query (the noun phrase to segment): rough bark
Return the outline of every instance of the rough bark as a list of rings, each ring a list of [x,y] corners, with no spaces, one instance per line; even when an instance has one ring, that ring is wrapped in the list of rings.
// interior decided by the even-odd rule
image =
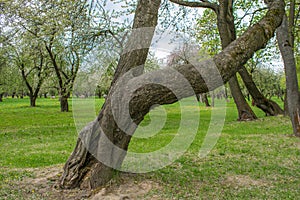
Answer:
[[[236,39],[236,33],[234,21],[233,10],[233,1],[231,0],[230,1],[224,0],[219,0],[219,10],[217,13],[217,24],[219,32],[221,39],[222,47],[223,49],[227,47],[230,43]],[[252,110],[251,108],[246,101],[241,91],[236,75],[234,75],[230,81],[229,79],[229,84],[232,96],[236,105],[238,112],[238,120],[241,121],[245,121],[257,119],[257,118],[255,114]]]
[[[59,183],[60,187],[67,188],[73,188],[81,185],[82,187],[95,188],[106,183],[111,179],[114,169],[96,160],[94,156],[90,154],[85,145],[96,146],[98,145],[83,144],[83,138],[97,138],[95,139],[86,139],[86,140],[99,142],[99,144],[104,137],[100,134],[105,134],[109,140],[113,142],[116,146],[126,150],[128,146],[131,137],[118,128],[113,115],[111,105],[111,96],[117,80],[128,71],[136,67],[137,67],[133,74],[135,77],[141,75],[143,71],[143,66],[146,60],[157,22],[158,11],[161,1],[162,0],[153,0],[149,1],[139,1],[136,9],[133,27],[133,31],[130,36],[128,42],[129,45],[125,46],[122,54],[119,60],[110,91],[96,121],[85,128],[80,134],[81,136],[78,140],[75,149],[70,157],[64,167],[64,173]],[[103,143],[103,151],[106,155],[102,157],[108,156],[108,162],[116,168],[119,168],[125,156],[124,154],[117,156],[113,153],[115,149],[107,149]],[[102,131],[99,134],[99,129],[96,127],[101,127]],[[137,120],[141,121],[143,117]]]
[[[136,127],[154,104],[168,104],[176,102],[181,98],[192,96],[198,93],[204,93],[214,89],[226,82],[235,74],[240,66],[246,63],[248,59],[252,57],[255,51],[264,48],[269,39],[273,36],[275,29],[280,25],[283,13],[284,13],[282,0],[275,0],[265,17],[257,24],[250,28],[240,37],[212,59],[207,61],[203,61],[196,66],[190,64],[178,66],[174,68],[167,68],[141,75],[139,70],[135,70],[128,79],[121,79],[122,81],[115,79],[105,103],[98,117],[81,131],[76,147],[64,167],[64,172],[59,184],[61,187],[70,188],[79,186],[86,187],[95,188],[107,182],[112,177],[113,171],[112,167],[119,170],[126,153],[117,149],[127,150],[131,136],[134,132]],[[121,130],[116,123],[113,113],[113,109],[117,106],[113,100],[113,93],[119,91],[121,92],[116,94],[117,99],[131,92],[133,88],[131,86],[141,85],[140,87],[131,94],[129,110],[132,121],[122,121],[128,128],[126,133]],[[153,0],[151,1],[139,1],[136,11],[135,22],[146,22],[139,27],[155,27],[157,20],[157,12],[160,2],[159,0]],[[137,51],[132,51],[123,55],[120,59],[118,67],[124,68],[117,70],[116,76],[120,77],[127,71],[145,61],[148,52],[148,48]],[[174,75],[174,70],[178,72],[189,81],[189,86],[185,85],[183,79],[179,76]],[[166,87],[161,86],[166,85],[172,86],[177,93],[176,95]],[[106,161],[106,165],[96,160],[94,156]],[[223,80],[221,81],[214,79],[220,73]],[[97,150],[95,155],[91,155],[87,149],[92,150]],[[161,82],[163,84],[144,84],[153,82],[153,80]],[[214,64],[219,71],[215,73]],[[151,40],[152,36],[148,35],[147,40]],[[120,116],[122,116],[122,105],[118,105],[121,106]],[[187,89],[191,86],[194,91]],[[109,141],[114,145],[107,145]],[[200,76],[203,74],[207,75],[207,77]]]
[[[246,68],[243,65],[239,71],[239,72],[246,87],[252,97],[253,101],[253,104],[265,112],[266,116],[275,116],[280,114],[284,114],[284,112],[277,103],[264,97],[260,91],[259,91],[254,82],[251,76],[248,72]]]
[[[289,33],[287,17],[285,14],[281,25],[277,30],[277,39],[280,51],[284,62],[284,66],[286,79],[286,83],[287,105],[289,114],[292,124],[293,128],[293,132],[296,136],[300,137],[300,109],[298,84],[295,59],[294,54],[294,53],[291,42],[289,37]]]

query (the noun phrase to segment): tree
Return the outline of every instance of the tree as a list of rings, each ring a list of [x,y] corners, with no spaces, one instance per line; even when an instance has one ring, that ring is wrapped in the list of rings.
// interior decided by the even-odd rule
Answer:
[[[89,1],[82,0],[78,1],[65,0],[65,1],[26,1],[16,1],[4,2],[3,6],[4,14],[9,22],[8,24],[8,28],[15,29],[19,32],[31,34],[33,39],[43,46],[49,56],[53,70],[57,78],[58,83],[61,107],[61,111],[69,111],[68,98],[70,97],[75,79],[80,66],[87,54],[94,48],[96,43],[100,44],[100,36],[106,35],[106,19],[99,17],[93,17],[95,9],[88,6]],[[100,15],[103,13],[95,13]]]
[[[281,25],[277,30],[277,39],[279,47],[284,63],[286,82],[287,103],[288,111],[292,123],[293,131],[294,135],[300,137],[300,101],[298,83],[295,58],[293,49],[294,45],[294,39],[292,30],[294,26],[295,14],[295,0],[290,0],[290,20],[289,22],[286,13],[283,18],[283,21]]]
[[[71,94],[76,77],[81,63],[86,55],[91,51],[94,46],[94,36],[89,32],[92,27],[90,18],[88,15],[87,5],[85,1],[78,1],[74,2],[72,1],[62,6],[54,2],[52,2],[53,9],[44,10],[48,15],[54,13],[58,16],[64,16],[65,18],[58,22],[49,20],[51,28],[48,34],[48,39],[44,41],[46,49],[50,57],[58,82],[60,98],[61,112],[69,112],[68,99]]]
[[[7,66],[8,59],[7,61],[6,57],[2,54],[4,53],[3,50],[0,50],[0,102],[3,102],[3,96],[5,91],[4,87],[5,83],[5,69]]]
[[[72,188],[80,186],[94,188],[106,183],[112,177],[114,169],[119,169],[125,156],[131,138],[137,126],[143,119],[153,105],[171,104],[180,99],[174,93],[167,88],[156,84],[143,84],[148,80],[161,80],[165,84],[173,85],[180,94],[180,98],[191,96],[197,93],[204,93],[221,85],[229,80],[244,63],[258,50],[264,48],[269,39],[273,37],[275,29],[280,25],[284,11],[284,2],[280,0],[275,0],[264,18],[256,24],[251,27],[241,36],[236,40],[231,43],[221,52],[213,57],[212,59],[201,62],[197,65],[180,65],[174,68],[166,68],[141,75],[142,71],[142,67],[134,68],[145,63],[151,41],[155,30],[151,28],[147,33],[141,34],[132,33],[128,41],[131,46],[145,44],[140,48],[134,48],[123,53],[119,60],[116,72],[106,101],[96,119],[82,130],[78,139],[77,144],[72,154],[69,158],[64,167],[64,172],[58,185],[64,188]],[[157,22],[157,17],[160,0],[144,1],[139,0],[136,8],[133,29],[149,27],[155,27]],[[114,98],[120,99],[125,97],[125,102],[128,100],[125,95],[131,93],[129,109],[130,119],[124,117],[123,112],[129,112],[122,110],[124,105],[118,105]],[[187,90],[179,76],[172,75],[173,69],[180,73],[188,80],[194,91]],[[206,80],[210,80],[210,83],[205,83],[204,78],[200,75],[199,71],[208,76]],[[223,80],[219,81],[215,79],[220,71]],[[127,127],[125,132],[116,121],[120,120],[121,124]],[[133,69],[129,76],[122,77],[125,73]],[[141,86],[132,93],[130,91],[134,89],[137,84]],[[217,66],[218,72],[214,73],[213,65]],[[116,116],[112,113],[116,111],[120,114]],[[105,164],[96,159],[105,160]],[[208,87],[208,84],[214,87]],[[95,150],[93,154],[91,150]]]
[[[30,102],[31,107],[36,107],[36,100],[38,96],[40,90],[44,81],[48,75],[49,67],[49,61],[44,49],[42,45],[37,41],[32,38],[30,34],[26,33],[14,38],[14,41],[11,41],[11,43],[5,45],[9,45],[8,48],[11,47],[8,56],[18,68],[20,72],[22,78],[29,92]]]
[[[215,3],[212,3],[205,1],[205,6],[213,10],[217,16],[217,20],[216,22],[220,36],[222,48],[223,49],[231,43],[236,37],[236,33],[234,21],[233,8],[233,1],[218,0],[219,4]],[[250,107],[246,101],[242,93],[236,76],[233,76],[229,82],[229,86],[235,103],[237,107],[238,113],[238,120],[252,120],[257,118],[255,114]],[[172,2],[177,3],[181,5],[184,4],[188,6],[194,6],[193,2],[184,2],[180,0],[171,0]],[[199,5],[201,8],[204,5]]]
[[[24,94],[24,92],[27,92],[26,87],[20,75],[19,69],[13,62],[9,62],[10,58],[8,55],[7,49],[5,48],[0,49],[4,51],[0,52],[2,53],[1,58],[3,55],[3,60],[0,61],[1,62],[0,75],[0,96],[2,101],[3,96],[6,95],[12,95],[13,97],[16,95],[20,95],[21,99]]]
[[[236,38],[236,29],[233,16],[233,2],[229,1],[219,1],[219,5],[217,5],[217,10],[213,9],[217,15],[217,28],[211,21],[207,22],[207,19],[213,19],[212,12],[206,11],[205,16],[203,20],[199,20],[199,26],[201,22],[208,23],[211,27],[212,32],[209,33],[214,39],[205,38],[204,34],[208,34],[208,30],[200,28],[200,31],[198,36],[201,39],[206,39],[202,44],[211,46],[208,50],[213,53],[219,50],[219,38],[215,36],[219,31],[222,47],[223,48],[233,40]],[[280,114],[283,114],[283,110],[279,107],[277,103],[268,99],[264,97],[256,86],[251,76],[243,65],[239,71],[238,71],[242,78],[245,85],[252,97],[255,105],[266,113],[267,116],[272,116]],[[256,117],[245,100],[241,91],[236,77],[233,77],[229,82],[230,89],[233,97],[238,109],[239,115],[239,119],[242,120],[245,118],[245,120],[250,119],[255,119]],[[214,29],[218,28],[218,31],[214,30]]]

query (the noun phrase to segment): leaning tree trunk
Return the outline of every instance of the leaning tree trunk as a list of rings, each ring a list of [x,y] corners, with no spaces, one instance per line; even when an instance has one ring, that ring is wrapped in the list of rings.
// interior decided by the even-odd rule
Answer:
[[[123,132],[117,125],[114,119],[111,106],[111,96],[114,90],[117,80],[128,71],[135,68],[134,73],[135,76],[140,76],[143,72],[143,66],[146,60],[157,23],[159,5],[160,7],[161,0],[154,0],[150,1],[139,1],[136,9],[133,27],[133,31],[130,36],[128,41],[128,45],[126,45],[120,58],[109,93],[97,119],[94,123],[89,124],[86,128],[81,131],[76,147],[64,167],[64,172],[59,184],[62,188],[72,188],[80,186],[91,188],[95,188],[108,182],[112,178],[114,169],[112,168],[118,169],[126,155],[116,155],[112,153],[115,150],[107,149],[103,144],[103,152],[108,154],[108,159],[113,168],[106,165],[100,162],[88,151],[86,146],[94,146],[89,144],[83,144],[83,137],[84,139],[90,141],[92,137],[97,142],[102,140],[101,134],[104,134],[118,147],[127,150],[127,149],[131,136]],[[141,121],[144,115],[136,120],[137,123]],[[101,127],[101,133],[99,132],[97,127]]]
[[[265,112],[266,116],[275,116],[280,114],[284,114],[284,112],[277,103],[264,97],[260,91],[259,91],[254,82],[251,76],[248,72],[246,68],[243,65],[239,71],[239,75],[240,74],[247,89],[252,97],[253,101],[254,101],[254,105],[261,109],[261,110]]]
[[[227,1],[229,0],[219,0],[219,12],[217,12],[217,23],[223,49],[227,47],[230,43],[236,39],[236,33],[234,21],[233,10],[233,0]],[[234,75],[230,81],[229,79],[229,84],[232,96],[236,105],[238,112],[238,120],[241,121],[245,121],[257,119],[256,115],[255,114],[252,110],[248,103],[246,101],[244,95],[243,95],[238,82],[236,75]]]
[[[284,62],[284,66],[286,79],[286,85],[287,103],[288,111],[292,124],[293,128],[293,132],[296,136],[300,137],[300,106],[299,99],[298,84],[296,68],[294,53],[289,37],[288,30],[287,16],[285,15],[284,15],[282,24],[281,25],[277,30],[277,39],[280,51]]]
[[[114,81],[106,100],[97,119],[85,127],[81,132],[75,149],[70,157],[64,167],[64,172],[61,178],[59,185],[66,188],[71,188],[79,186],[94,188],[106,183],[112,176],[113,172],[113,168],[119,169],[126,154],[126,151],[130,141],[131,136],[134,132],[136,127],[154,104],[164,104],[173,103],[179,100],[169,89],[158,84],[144,84],[148,81],[161,81],[165,85],[171,86],[180,93],[180,98],[192,96],[198,93],[203,93],[208,92],[208,88],[212,90],[226,82],[236,73],[239,67],[247,62],[253,55],[255,51],[264,48],[269,39],[273,37],[275,29],[279,26],[284,12],[283,0],[275,0],[265,17],[257,24],[250,28],[239,38],[218,54],[208,61],[204,61],[196,66],[190,64],[178,66],[174,68],[166,68],[138,76],[140,74],[139,70],[134,70],[130,79],[121,81],[118,80],[122,75],[133,67],[141,65],[145,62],[148,52],[148,48],[144,48],[128,52],[122,55],[120,59]],[[144,1],[140,0],[136,10],[134,28],[145,27],[155,27],[157,20],[157,16],[160,0]],[[116,91],[120,91],[117,95],[117,100],[129,93],[131,94],[130,98],[129,111],[131,118],[129,121],[121,116],[123,116],[122,106],[112,100]],[[123,125],[126,125],[128,132],[124,133],[120,127],[116,124],[115,117],[119,117]],[[145,38],[148,47],[153,36],[153,32]],[[112,115],[115,109],[119,105],[121,110],[117,116]],[[185,79],[183,80],[181,76],[174,76],[174,70],[182,74]],[[217,81],[215,78],[220,73],[224,81]],[[212,87],[207,86],[205,81],[209,80]],[[189,86],[185,87],[186,80],[189,80]],[[137,90],[132,86],[141,85]],[[216,74],[213,66],[217,67],[218,71]],[[193,92],[188,89],[190,85],[194,90]],[[204,81],[203,74],[208,76]],[[97,159],[105,161],[100,163]],[[138,43],[140,40],[133,40]],[[90,152],[94,152],[93,156]],[[114,145],[107,145],[110,143]]]

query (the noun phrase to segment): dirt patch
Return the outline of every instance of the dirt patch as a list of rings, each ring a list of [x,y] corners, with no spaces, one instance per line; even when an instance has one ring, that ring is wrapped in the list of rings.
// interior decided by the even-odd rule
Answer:
[[[54,186],[57,182],[62,173],[62,166],[56,166],[40,169],[27,169],[25,170],[33,173],[33,178],[24,178],[22,181],[18,181],[10,185],[14,191],[15,190],[22,191],[21,194],[24,199],[44,199],[48,200],[52,199],[63,200],[80,200],[84,199],[99,200],[125,200],[143,199],[151,190],[159,188],[159,184],[147,179],[143,179],[141,175],[124,173],[120,174],[117,178],[111,181],[107,186],[100,188],[95,191],[91,191],[78,189],[63,190],[54,188]],[[154,199],[152,197],[148,199]]]
[[[258,186],[258,187],[262,186],[266,186],[268,185],[266,181],[262,180],[253,179],[250,177],[246,175],[230,175],[224,180],[223,184],[228,185],[235,188],[244,187]]]
[[[147,180],[139,182],[131,179],[130,178],[123,175],[122,179],[122,183],[117,185],[113,184],[113,185],[109,187],[103,188],[95,195],[90,199],[95,200],[119,200],[138,199],[144,199],[143,197],[153,189],[158,188],[158,184],[157,184],[152,181]]]

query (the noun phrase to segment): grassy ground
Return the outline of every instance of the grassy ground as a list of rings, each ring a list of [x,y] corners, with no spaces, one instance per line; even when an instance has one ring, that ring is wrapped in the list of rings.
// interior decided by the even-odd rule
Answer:
[[[145,198],[168,199],[298,199],[300,195],[300,139],[288,135],[292,132],[288,118],[282,116],[274,117],[265,117],[261,111],[254,109],[260,119],[250,122],[238,122],[234,105],[231,101],[226,107],[226,118],[222,133],[216,145],[205,158],[199,158],[198,153],[209,125],[211,116],[211,109],[200,105],[200,125],[192,144],[184,154],[172,164],[162,169],[134,177],[137,181],[150,180],[160,185],[146,194]],[[0,199],[20,199],[24,191],[16,188],[14,184],[26,178],[35,176],[31,169],[39,169],[64,163],[74,147],[77,137],[72,112],[66,113],[59,112],[59,103],[57,99],[38,99],[36,108],[29,107],[29,99],[4,99],[0,106]],[[153,119],[147,116],[142,125],[146,128],[155,117],[166,114],[164,128],[155,135],[148,139],[144,138],[133,138],[129,150],[135,152],[149,152],[159,149],[172,141],[178,131],[180,120],[183,116],[180,113],[180,108],[178,104],[165,106],[165,111],[155,109],[152,113]],[[187,103],[184,108],[186,121],[192,120],[196,109],[190,98],[191,104]],[[96,111],[99,109],[104,100],[96,100]],[[142,137],[146,132],[141,129],[136,135]]]

